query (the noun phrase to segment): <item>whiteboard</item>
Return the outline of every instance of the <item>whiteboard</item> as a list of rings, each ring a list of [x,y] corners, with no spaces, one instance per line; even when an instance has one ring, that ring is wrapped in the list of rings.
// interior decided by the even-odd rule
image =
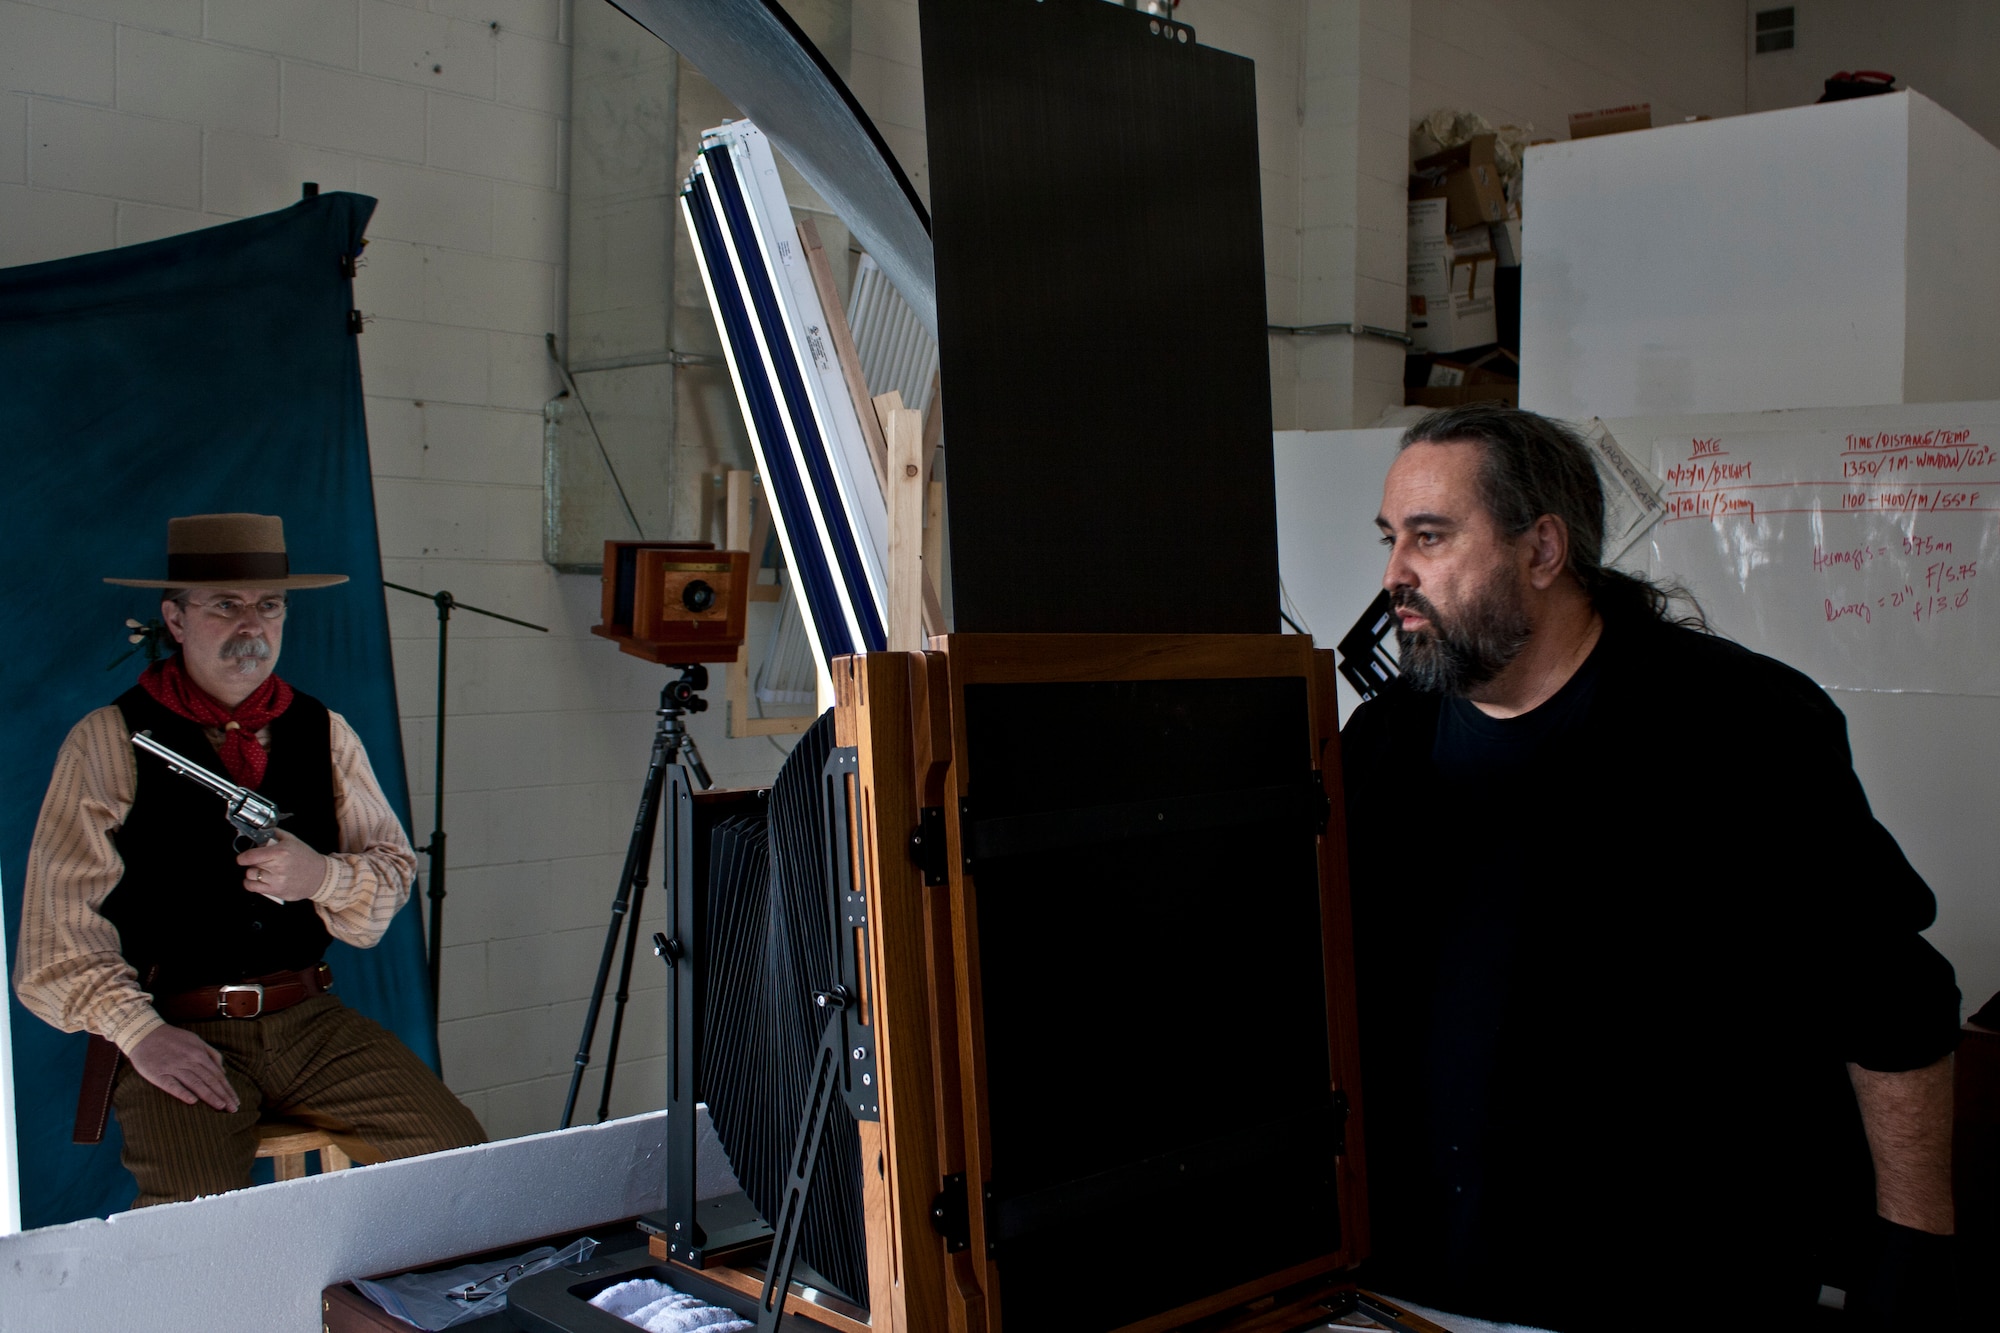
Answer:
[[[2000,403],[1973,403],[1625,420],[1610,425],[1621,446],[1663,480],[1667,515],[1632,554],[1649,572],[1682,580],[1696,591],[1716,630],[1795,666],[1827,688],[2000,696],[2000,477]]]
[[[1631,553],[1645,572],[1682,577],[1731,639],[1796,665],[1828,689],[1846,716],[1855,763],[1873,809],[1938,897],[1938,921],[1925,935],[1954,963],[1969,1013],[2000,989],[2000,776],[2000,698],[1991,693],[1916,688],[1912,680],[1945,681],[1954,671],[1978,678],[2000,654],[2000,632],[1992,620],[2000,586],[1976,589],[1952,627],[1945,614],[1898,637],[1843,639],[1853,626],[1823,621],[1815,640],[1798,621],[1757,619],[1753,598],[1779,609],[1828,597],[1826,575],[1861,577],[1852,587],[1887,597],[1886,587],[1865,582],[1890,572],[1873,564],[1811,566],[1813,528],[1803,515],[1770,515],[1768,505],[1759,522],[1789,521],[1782,537],[1757,543],[1766,560],[1741,577],[1741,562],[1708,557],[1716,535],[1693,521],[1655,528]],[[1278,432],[1275,443],[1281,577],[1320,645],[1331,648],[1363,612],[1379,586],[1386,562],[1373,523],[1399,431]],[[1612,420],[1610,430],[1640,461],[1657,466],[1654,443],[1730,436],[1744,442],[1749,461],[1810,456],[1829,433],[1926,431],[1947,420],[2000,437],[2000,403],[1805,410],[1726,416]],[[1642,819],[1684,820],[1690,799],[1722,813],[1756,792],[1759,758],[1715,736],[1716,789],[1694,796],[1650,786],[1643,762],[1616,786]],[[1661,701],[1661,727],[1691,736],[1698,731],[1702,682],[1690,682],[1687,698]],[[1992,556],[1995,515],[1950,520],[1978,528],[1980,570]],[[1858,686],[1831,678],[1843,660],[1869,673]],[[1823,515],[1820,536],[1867,527]],[[1962,662],[1920,662],[1928,644]],[[1339,706],[1343,723],[1356,702],[1343,681]],[[1792,537],[1807,542],[1803,561],[1792,552]],[[1791,649],[1776,642],[1789,632],[1802,640]],[[1854,548],[1821,540],[1821,553]],[[1750,545],[1739,532],[1734,551]]]

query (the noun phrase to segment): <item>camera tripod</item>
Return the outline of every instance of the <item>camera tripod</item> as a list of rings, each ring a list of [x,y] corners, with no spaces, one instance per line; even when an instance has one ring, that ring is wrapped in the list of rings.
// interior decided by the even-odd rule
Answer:
[[[607,1119],[623,1021],[638,938],[642,899],[635,901],[634,891],[647,888],[656,833],[663,813],[670,775],[676,796],[687,790],[683,768],[704,791],[714,786],[694,742],[681,723],[684,715],[707,710],[708,704],[698,693],[709,685],[705,666],[687,665],[662,688],[648,770],[620,879],[614,896],[609,923],[573,1069],[559,1129],[571,1126],[582,1079],[589,1061],[621,924],[625,927],[624,949],[597,1115],[599,1123]],[[688,825],[684,811],[676,810],[669,840],[684,836]],[[671,844],[668,849],[667,870],[671,878],[680,863]]]

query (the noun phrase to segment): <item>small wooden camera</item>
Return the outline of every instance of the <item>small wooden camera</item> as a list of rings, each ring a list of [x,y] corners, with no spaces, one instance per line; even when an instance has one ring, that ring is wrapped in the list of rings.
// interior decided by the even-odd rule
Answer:
[[[750,567],[747,552],[718,550],[706,542],[606,541],[604,554],[602,620],[591,632],[617,642],[621,651],[660,664],[727,663],[736,661],[745,639]]]

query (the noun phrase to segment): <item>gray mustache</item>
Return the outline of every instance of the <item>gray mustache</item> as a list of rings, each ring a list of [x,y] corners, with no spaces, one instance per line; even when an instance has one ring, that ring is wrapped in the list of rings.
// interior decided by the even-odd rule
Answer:
[[[225,641],[220,651],[220,656],[225,660],[232,660],[240,658],[266,659],[270,656],[271,648],[267,640],[260,638],[233,637]]]

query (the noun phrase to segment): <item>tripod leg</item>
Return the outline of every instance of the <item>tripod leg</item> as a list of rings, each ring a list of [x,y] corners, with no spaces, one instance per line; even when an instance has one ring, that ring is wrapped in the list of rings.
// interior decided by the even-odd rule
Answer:
[[[612,905],[612,913],[583,1028],[559,1128],[570,1127],[583,1075],[587,1067],[621,924],[628,909],[635,878],[642,878],[649,861],[665,777],[667,751],[664,720],[656,733],[650,764],[620,881]]]
[[[597,1120],[600,1124],[609,1118],[609,1108],[632,972],[649,873],[655,829],[659,821],[655,818],[645,830],[645,844],[638,871],[632,882],[633,889],[618,987],[614,997],[612,1023],[608,1041]]]
[[[693,737],[682,730],[678,737],[678,743],[682,761],[694,776],[699,787],[704,790],[711,789],[714,784],[700,756]]]

